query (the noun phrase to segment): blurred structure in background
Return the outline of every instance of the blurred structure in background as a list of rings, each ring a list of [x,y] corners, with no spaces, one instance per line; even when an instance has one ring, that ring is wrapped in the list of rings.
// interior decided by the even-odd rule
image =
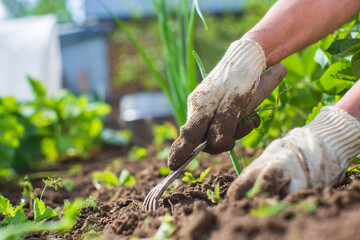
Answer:
[[[111,17],[100,2],[106,5],[118,18],[125,19],[127,25],[152,58],[153,63],[160,71],[165,72],[162,56],[162,47],[159,37],[155,9],[151,0],[24,0],[0,0],[0,19],[7,18],[0,21],[0,81],[2,85],[0,89],[0,96],[15,95],[20,99],[25,99],[29,97],[30,91],[26,79],[27,75],[36,78],[45,84],[50,94],[62,87],[66,88],[77,94],[85,94],[96,99],[105,100],[113,106],[113,114],[107,118],[109,127],[117,127],[120,113],[119,100],[122,96],[143,91],[155,91],[159,90],[146,65],[131,44],[117,27]],[[206,16],[214,15],[209,20],[211,29],[205,34],[203,26],[199,24],[198,34],[200,38],[194,40],[202,43],[196,47],[208,70],[216,63],[223,53],[228,43],[241,36],[242,30],[239,24],[232,24],[243,8],[245,0],[199,0],[200,7]],[[166,0],[168,7],[174,10],[179,0]],[[225,13],[234,15],[220,23],[218,17]],[[151,114],[147,113],[147,118],[152,118]],[[193,0],[188,0],[190,7]],[[168,107],[168,115],[172,114]],[[128,119],[125,115],[122,120]],[[208,51],[209,46],[213,51]]]
[[[56,18],[51,15],[44,15],[46,16],[28,17],[0,21],[0,80],[1,84],[0,91],[0,96],[14,95],[20,100],[27,100],[33,97],[30,88],[25,77],[30,76],[40,80],[46,87],[50,94],[55,92],[61,88],[61,60]]]

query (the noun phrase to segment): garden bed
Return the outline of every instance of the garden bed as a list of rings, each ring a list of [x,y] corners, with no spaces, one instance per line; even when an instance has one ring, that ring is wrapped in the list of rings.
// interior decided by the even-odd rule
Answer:
[[[89,207],[82,209],[74,228],[70,233],[63,234],[53,233],[42,233],[30,235],[29,239],[44,239],[50,237],[54,239],[81,239],[84,235],[93,237],[101,234],[105,239],[126,239],[131,237],[150,238],[159,233],[159,228],[167,223],[173,233],[169,235],[162,235],[176,239],[327,239],[354,239],[360,232],[358,225],[360,221],[360,182],[356,174],[349,175],[341,186],[334,188],[302,190],[297,193],[287,196],[283,201],[271,200],[262,196],[256,196],[252,199],[243,199],[239,201],[229,202],[224,199],[227,189],[236,176],[226,153],[216,157],[203,156],[200,162],[200,167],[192,172],[195,177],[199,176],[201,171],[211,166],[209,174],[204,178],[203,183],[194,184],[182,182],[181,178],[172,185],[173,190],[165,192],[164,197],[160,200],[159,209],[153,212],[143,210],[141,203],[150,189],[164,178],[159,172],[159,168],[166,165],[166,161],[157,159],[154,155],[155,150],[148,149],[149,157],[144,161],[129,162],[125,157],[128,149],[119,149],[107,148],[95,154],[87,161],[76,159],[58,164],[46,170],[66,170],[75,164],[82,164],[82,169],[74,175],[62,178],[74,180],[74,189],[69,192],[62,188],[57,191],[52,190],[46,190],[43,199],[45,203],[53,207],[60,207],[65,199],[73,200],[78,197],[86,198],[90,196],[95,196],[98,207]],[[100,189],[95,188],[92,178],[92,172],[107,169],[118,175],[122,169],[127,169],[135,176],[136,184],[132,186],[116,186],[110,189],[104,186]],[[18,203],[21,196],[22,186],[7,185],[0,188],[0,192],[14,203]],[[220,185],[220,195],[223,200],[218,204],[211,203],[207,195],[207,189],[213,190],[218,181]],[[39,196],[44,183],[40,180],[33,180],[32,182]],[[162,218],[168,212],[172,217]],[[27,213],[28,218],[32,217],[32,213]]]

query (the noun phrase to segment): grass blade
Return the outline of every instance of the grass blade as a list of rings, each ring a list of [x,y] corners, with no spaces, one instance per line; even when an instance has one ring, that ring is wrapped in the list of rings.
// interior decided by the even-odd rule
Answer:
[[[194,57],[196,61],[202,77],[204,80],[207,74],[202,62],[199,56],[195,50],[193,50],[193,53],[192,51]]]
[[[208,30],[208,28],[205,20],[199,7],[198,2],[197,0],[194,0],[194,4],[197,12],[204,25],[205,29]]]
[[[238,177],[241,173],[241,171],[242,171],[239,163],[234,150],[232,148],[232,150],[228,152],[234,167],[237,175]]]

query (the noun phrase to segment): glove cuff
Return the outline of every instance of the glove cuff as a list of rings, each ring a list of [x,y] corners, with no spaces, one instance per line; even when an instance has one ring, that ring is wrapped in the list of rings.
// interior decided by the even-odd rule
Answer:
[[[360,154],[360,122],[355,118],[343,110],[339,108],[332,106],[327,106],[321,108],[319,113],[312,122],[307,125],[313,132],[316,136],[324,142],[332,149],[340,163],[342,169],[347,168],[353,159]]]

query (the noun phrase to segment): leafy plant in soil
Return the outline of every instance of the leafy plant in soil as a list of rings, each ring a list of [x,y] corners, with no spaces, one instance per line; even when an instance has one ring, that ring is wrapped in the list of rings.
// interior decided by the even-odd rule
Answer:
[[[140,161],[145,160],[148,155],[148,153],[146,149],[142,147],[138,146],[133,146],[128,153],[128,155],[127,157],[129,161]]]
[[[127,169],[123,169],[121,172],[119,177],[118,177],[111,171],[110,170],[98,171],[92,173],[92,178],[95,188],[100,189],[101,189],[101,185],[100,182],[104,182],[106,187],[106,188],[110,189],[114,187],[115,186],[123,185],[127,186],[131,186],[135,184],[136,183],[136,179],[135,178]]]
[[[107,104],[100,102],[90,102],[86,96],[76,96],[68,91],[62,90],[56,93],[52,96],[48,96],[46,89],[42,84],[29,76],[28,80],[35,98],[25,102],[18,101],[13,97],[0,97],[0,156],[2,160],[0,166],[0,177],[5,178],[7,174],[11,174],[13,170],[20,170],[43,167],[56,161],[71,156],[87,156],[90,149],[94,147],[103,126],[102,118],[112,110]]]
[[[205,169],[207,170],[202,171],[199,177],[200,178],[195,179],[192,174],[193,173],[188,172],[185,172],[184,175],[185,175],[182,179],[183,182],[194,183],[192,184],[202,183],[203,181],[203,180],[209,172],[210,170],[210,168]]]
[[[209,201],[210,199],[212,203],[217,204],[221,202],[220,193],[220,183],[218,182],[215,187],[214,190],[214,191],[209,190],[211,189],[207,189],[207,194]]]
[[[316,199],[306,199],[302,201],[294,203],[285,202],[285,201],[267,198],[264,203],[259,204],[258,208],[254,209],[250,209],[249,214],[258,217],[268,217],[280,215],[284,213],[287,210],[291,208],[295,210],[301,211],[307,214],[311,214],[315,213],[318,204]]]
[[[170,174],[171,170],[169,168],[165,167],[160,167],[159,170],[161,176],[166,176]]]
[[[61,178],[55,179],[50,178],[43,180],[45,184],[40,198],[35,197],[34,189],[28,178],[25,178],[23,194],[21,204],[14,207],[10,202],[11,201],[0,194],[0,212],[4,217],[1,224],[0,233],[1,239],[21,239],[29,233],[39,232],[56,231],[62,232],[70,230],[73,226],[79,211],[84,205],[83,200],[77,199],[72,203],[65,201],[62,213],[57,210],[53,210],[51,207],[46,205],[42,199],[42,195],[47,187],[51,187],[56,189],[60,186],[61,188]],[[27,198],[28,199],[30,210],[34,209],[34,216],[33,220],[28,220],[24,210]],[[59,221],[45,222],[45,221],[61,215],[62,217]]]

